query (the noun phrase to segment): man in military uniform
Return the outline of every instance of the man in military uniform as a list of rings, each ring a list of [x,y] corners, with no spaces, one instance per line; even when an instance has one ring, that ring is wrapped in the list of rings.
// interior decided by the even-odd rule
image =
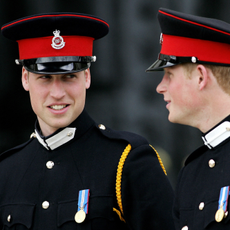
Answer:
[[[131,133],[116,131],[95,122],[84,110],[86,91],[90,86],[91,79],[89,67],[95,58],[92,54],[93,41],[107,35],[109,28],[108,23],[96,16],[73,13],[51,13],[29,16],[9,23],[2,26],[2,32],[5,37],[18,42],[19,48],[19,57],[17,63],[22,65],[22,83],[25,90],[29,92],[32,107],[37,117],[34,133],[29,141],[0,155],[0,229],[74,229],[85,230],[140,229],[173,230],[172,208],[173,192],[157,153],[143,137]]]
[[[228,203],[230,179],[230,107],[230,24],[224,22],[219,20],[195,16],[161,8],[158,13],[158,17],[162,32],[161,41],[161,50],[157,61],[148,68],[147,72],[159,70],[164,70],[164,75],[162,80],[157,87],[157,92],[163,95],[167,104],[166,107],[169,111],[168,118],[170,122],[183,124],[198,128],[201,132],[204,145],[192,153],[187,159],[183,168],[180,173],[176,189],[175,200],[173,211],[175,221],[176,229],[190,230],[213,229],[230,229],[230,217],[229,213],[230,207]]]

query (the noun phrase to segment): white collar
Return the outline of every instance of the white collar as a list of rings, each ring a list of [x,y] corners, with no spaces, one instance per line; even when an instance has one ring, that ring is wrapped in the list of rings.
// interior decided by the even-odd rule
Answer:
[[[205,146],[206,145],[211,149],[215,147],[225,140],[230,137],[230,122],[228,121],[226,121],[222,123],[214,129],[204,136],[202,136]]]
[[[53,150],[66,143],[74,138],[76,130],[76,128],[66,128],[64,129],[58,133],[50,137],[51,138],[44,139],[40,136],[36,129],[35,130],[35,134],[37,139],[46,149],[51,150],[49,149]]]

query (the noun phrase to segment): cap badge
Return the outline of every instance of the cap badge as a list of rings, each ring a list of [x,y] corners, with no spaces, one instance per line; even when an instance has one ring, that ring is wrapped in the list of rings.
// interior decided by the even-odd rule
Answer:
[[[62,49],[65,45],[65,43],[63,37],[59,35],[60,33],[60,31],[59,30],[55,30],[54,32],[53,30],[54,37],[52,38],[52,42],[51,46],[55,49]]]
[[[163,34],[161,32],[160,37],[159,43],[162,45],[163,43]]]

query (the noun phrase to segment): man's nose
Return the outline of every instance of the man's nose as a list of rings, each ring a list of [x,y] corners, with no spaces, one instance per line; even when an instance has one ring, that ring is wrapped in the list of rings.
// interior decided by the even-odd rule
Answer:
[[[156,88],[157,93],[162,94],[166,91],[166,89],[165,78],[163,77],[161,81]]]
[[[54,80],[52,83],[50,90],[50,95],[55,98],[58,99],[59,99],[65,96],[65,89],[61,81],[59,80]]]

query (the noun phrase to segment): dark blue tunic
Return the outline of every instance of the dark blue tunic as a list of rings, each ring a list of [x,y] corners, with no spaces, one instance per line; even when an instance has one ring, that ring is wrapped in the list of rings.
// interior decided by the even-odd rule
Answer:
[[[230,186],[230,138],[228,137],[223,139],[220,143],[213,147],[202,146],[191,154],[186,161],[184,167],[181,171],[179,177],[175,195],[174,216],[176,225],[176,229],[201,230],[205,229],[210,230],[215,230],[230,229],[230,207],[228,203],[227,207],[226,214],[222,221],[216,222],[215,215],[218,209],[218,202],[221,188],[225,186]],[[204,136],[213,131],[226,121],[230,121],[230,116],[229,116],[210,131],[202,135]],[[215,138],[221,137],[221,133],[217,132],[212,136]],[[225,135],[229,136],[229,130],[226,130]],[[228,126],[230,129],[230,122]]]
[[[107,128],[103,130],[84,112],[69,127],[76,127],[76,132],[74,138],[68,142],[52,150],[47,149],[34,138],[20,146],[3,153],[0,157],[0,229],[72,229],[112,230],[117,229],[136,229],[173,230],[173,224],[171,213],[173,194],[171,186],[160,165],[156,154],[145,139],[132,133],[116,131]],[[125,223],[121,220],[113,208],[119,209],[117,204],[115,187],[117,167],[122,153],[128,144],[131,144],[132,148],[125,162],[122,173],[121,192]],[[83,189],[90,189],[89,208],[85,221],[79,224],[75,222],[74,217],[78,208],[78,192]],[[51,167],[47,167],[47,162],[52,162]],[[55,136],[60,130],[52,135]]]

